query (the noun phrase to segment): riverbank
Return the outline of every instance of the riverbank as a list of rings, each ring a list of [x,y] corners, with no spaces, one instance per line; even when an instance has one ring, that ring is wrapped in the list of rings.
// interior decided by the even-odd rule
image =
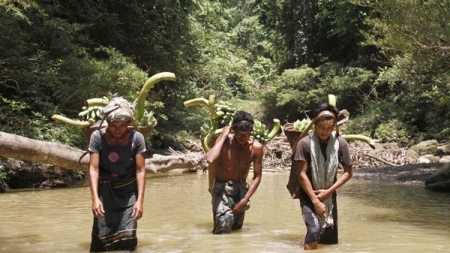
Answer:
[[[428,163],[424,164],[408,164],[400,166],[394,166],[375,168],[359,168],[355,169],[353,179],[359,179],[377,181],[387,182],[401,184],[420,185],[424,185],[426,179],[427,179],[434,174],[444,168],[446,164],[440,163]]]
[[[354,166],[354,179],[372,180],[396,183],[420,185],[424,185],[426,179],[441,169],[444,163],[417,163],[417,159],[411,159],[408,151],[392,144],[381,144],[374,150],[369,148],[367,144],[355,142],[350,144],[350,150]],[[1,158],[0,161],[4,169],[3,171],[7,178],[0,187],[4,189],[35,188],[46,188],[69,187],[85,180],[86,174],[78,171],[65,169],[50,165],[30,162],[26,162],[10,159]],[[276,172],[284,172],[289,173],[291,162],[291,149],[289,144],[285,138],[278,138],[268,144],[265,148],[263,163],[263,170],[265,173]],[[192,153],[198,153],[201,157],[203,152],[199,143],[195,143],[185,152],[177,152],[178,155],[184,155],[188,156]],[[170,150],[149,150],[147,158],[150,158],[155,155],[161,155],[163,156],[171,154]],[[203,171],[207,166],[206,161],[204,161],[201,166],[190,170]]]
[[[419,185],[424,187],[425,180],[437,172],[444,168],[447,164],[439,163],[426,163],[424,164],[409,164],[398,166],[394,166],[371,168],[355,168],[352,180],[365,180],[386,182],[398,184]],[[70,171],[61,169],[53,172],[51,176],[47,175],[49,173],[43,173],[39,169],[39,174],[43,179],[39,180],[39,183],[36,183],[28,185],[19,185],[22,187],[12,187],[15,188],[54,188],[69,187],[83,181],[84,176],[78,173],[75,179],[73,172],[69,173]],[[272,173],[276,172],[280,173],[289,173],[290,167],[288,163],[283,164],[279,164],[275,167],[271,166],[264,166],[263,171],[266,173]],[[29,183],[33,181],[30,176],[32,173],[26,173],[25,181]],[[200,169],[198,173],[202,173]],[[17,173],[23,175],[25,173]],[[17,186],[17,183],[12,185]]]
[[[357,179],[394,183],[399,184],[420,185],[424,186],[427,179],[445,167],[446,163],[431,162],[425,163],[418,163],[419,159],[414,158],[414,154],[405,148],[401,148],[395,143],[376,143],[376,149],[370,148],[367,144],[359,142],[350,142],[350,151],[354,166],[354,171],[353,180]],[[265,172],[281,172],[285,171],[289,172],[291,160],[291,151],[288,143],[281,139],[278,141],[273,141],[266,146],[265,156],[263,162],[263,168]]]

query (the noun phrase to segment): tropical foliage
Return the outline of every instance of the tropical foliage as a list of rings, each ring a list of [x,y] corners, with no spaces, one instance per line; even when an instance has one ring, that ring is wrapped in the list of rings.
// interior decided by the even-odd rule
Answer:
[[[136,97],[145,81],[158,72],[174,72],[177,77],[176,82],[160,82],[149,92],[145,106],[153,112],[159,123],[150,137],[149,144],[156,149],[182,144],[187,138],[198,138],[204,112],[201,108],[188,110],[183,105],[183,101],[214,94],[218,100],[239,102],[265,124],[270,125],[273,118],[279,118],[284,123],[304,118],[317,103],[325,102],[329,93],[337,95],[338,107],[347,109],[352,115],[347,130],[351,133],[362,133],[388,141],[397,141],[403,138],[435,138],[446,141],[450,132],[450,86],[450,32],[449,21],[450,5],[449,1],[353,0],[317,0],[295,1],[252,0],[248,1],[226,0],[182,0],[178,1],[160,0],[113,1],[71,0],[4,0],[0,5],[0,130],[42,140],[55,141],[85,149],[87,142],[80,131],[51,120],[52,114],[61,114],[75,119],[85,99],[116,94],[130,99]]]

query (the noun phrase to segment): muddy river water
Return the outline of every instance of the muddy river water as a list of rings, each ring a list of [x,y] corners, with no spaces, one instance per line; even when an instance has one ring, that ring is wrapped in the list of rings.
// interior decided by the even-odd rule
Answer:
[[[147,180],[143,217],[138,223],[138,253],[151,252],[303,252],[302,245],[306,230],[301,218],[299,202],[290,198],[285,186],[287,181],[288,173],[264,173],[261,185],[251,200],[252,205],[246,216],[243,229],[228,235],[212,235],[212,214],[209,194],[207,190],[207,174],[173,171],[169,173],[149,176]],[[400,185],[352,179],[338,191],[339,229],[339,245],[320,245],[316,252],[450,252],[450,194],[430,192],[419,186]],[[91,203],[88,183],[82,186],[62,189],[13,191],[0,195],[0,252],[23,253],[56,252],[88,252],[92,222]]]

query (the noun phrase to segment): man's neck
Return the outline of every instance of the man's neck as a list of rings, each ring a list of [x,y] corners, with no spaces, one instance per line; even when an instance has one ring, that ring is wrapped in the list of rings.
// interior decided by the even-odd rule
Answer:
[[[328,143],[328,139],[324,140],[320,140],[318,141],[322,144],[327,144]]]
[[[232,145],[238,149],[246,149],[250,146],[249,141],[246,141],[246,142],[242,144],[238,143],[234,138],[232,141]]]

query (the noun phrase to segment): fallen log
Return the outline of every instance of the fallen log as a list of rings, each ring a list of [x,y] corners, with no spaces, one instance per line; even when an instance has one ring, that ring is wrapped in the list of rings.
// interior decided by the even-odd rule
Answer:
[[[392,163],[381,158],[379,158],[375,156],[365,153],[362,154],[369,157],[370,157],[384,163],[389,165],[392,166],[399,166],[399,165]]]
[[[55,165],[65,169],[69,169],[86,172],[88,172],[89,156],[84,156],[79,163],[79,159],[85,151],[62,144],[36,140],[17,135],[0,132],[0,156],[2,157],[25,161],[47,164]],[[156,155],[145,160],[145,166],[148,171],[152,173],[163,172],[167,172],[173,169],[192,169],[198,167],[203,167],[206,161],[202,152],[193,152],[191,153],[176,153],[168,156]]]
[[[154,154],[152,158],[146,159],[145,164],[146,169],[154,173],[160,172],[164,173],[174,169],[192,169],[198,167],[205,167],[206,160],[203,153],[186,153],[184,154],[179,154],[164,156]]]

